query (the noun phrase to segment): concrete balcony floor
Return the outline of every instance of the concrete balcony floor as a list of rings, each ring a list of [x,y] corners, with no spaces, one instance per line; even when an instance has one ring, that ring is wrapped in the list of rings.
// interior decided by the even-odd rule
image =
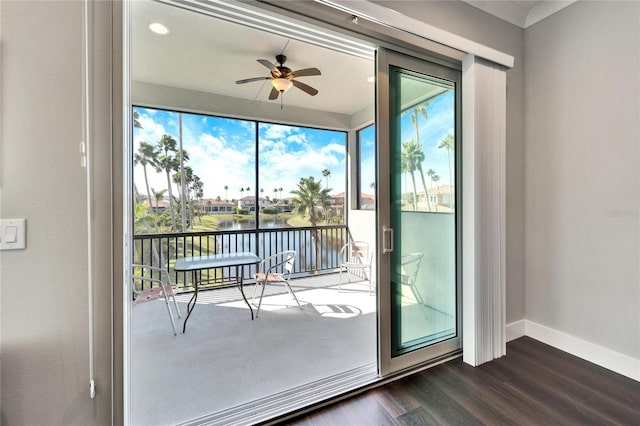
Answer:
[[[352,276],[352,284],[346,284],[338,291],[338,273],[291,280],[291,284],[302,306],[301,311],[282,286],[267,286],[259,317],[253,321],[236,287],[200,292],[197,304],[188,322],[186,333],[174,337],[163,300],[157,300],[133,306],[131,350],[131,424],[140,425],[176,424],[265,397],[376,362],[376,297],[368,292],[369,282]],[[176,296],[182,317],[177,324],[181,332],[190,294]],[[253,295],[254,285],[246,285],[245,292],[249,299]]]

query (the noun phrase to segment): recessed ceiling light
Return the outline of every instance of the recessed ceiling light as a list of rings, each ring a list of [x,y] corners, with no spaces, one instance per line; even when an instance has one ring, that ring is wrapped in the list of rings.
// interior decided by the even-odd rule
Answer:
[[[151,31],[157,34],[164,35],[168,34],[170,32],[168,28],[164,25],[160,23],[154,22],[155,23],[150,23],[148,26]]]
[[[375,81],[375,77],[373,76],[369,77],[367,79],[368,84],[369,83],[374,83]]]

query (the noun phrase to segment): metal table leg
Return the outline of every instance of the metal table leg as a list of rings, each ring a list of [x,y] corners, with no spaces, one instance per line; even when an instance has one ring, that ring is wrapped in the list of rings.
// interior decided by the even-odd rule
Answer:
[[[250,311],[251,315],[251,320],[254,320],[254,316],[252,308],[245,295],[243,288],[244,266],[245,265],[239,265],[241,266],[236,266],[236,278],[239,289],[243,299],[245,303],[248,307]]]
[[[187,322],[196,304],[198,295],[198,289],[200,277],[198,277],[198,271],[193,271],[193,275],[194,292],[191,298],[188,303],[187,308],[187,314],[184,320],[183,325],[183,334],[185,333],[186,329]],[[201,270],[200,273],[201,275]]]

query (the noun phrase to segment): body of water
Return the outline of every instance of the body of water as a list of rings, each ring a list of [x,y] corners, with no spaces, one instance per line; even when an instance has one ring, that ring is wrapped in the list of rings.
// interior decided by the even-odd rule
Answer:
[[[220,221],[218,225],[218,231],[247,231],[242,233],[224,234],[216,237],[219,251],[224,253],[244,251],[253,252],[264,258],[286,250],[296,250],[296,263],[293,271],[303,271],[329,269],[335,268],[340,263],[339,254],[345,239],[343,229],[329,228],[319,228],[315,231],[308,229],[302,229],[288,225],[285,219],[274,218],[260,221],[260,232],[256,233],[256,220],[247,221],[225,220]]]

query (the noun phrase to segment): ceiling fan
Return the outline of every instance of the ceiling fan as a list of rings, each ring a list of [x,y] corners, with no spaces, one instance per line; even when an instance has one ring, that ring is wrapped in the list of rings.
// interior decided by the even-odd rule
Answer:
[[[267,77],[257,77],[244,79],[236,81],[236,84],[242,84],[257,81],[266,80],[270,80],[273,86],[269,95],[269,100],[273,100],[277,99],[280,93],[283,93],[293,86],[298,88],[311,96],[315,96],[318,92],[318,90],[306,84],[296,80],[297,77],[312,76],[321,75],[320,69],[314,68],[309,68],[293,71],[289,68],[284,66],[287,56],[280,54],[275,57],[279,65],[277,66],[265,59],[256,60],[270,70],[271,75]]]

